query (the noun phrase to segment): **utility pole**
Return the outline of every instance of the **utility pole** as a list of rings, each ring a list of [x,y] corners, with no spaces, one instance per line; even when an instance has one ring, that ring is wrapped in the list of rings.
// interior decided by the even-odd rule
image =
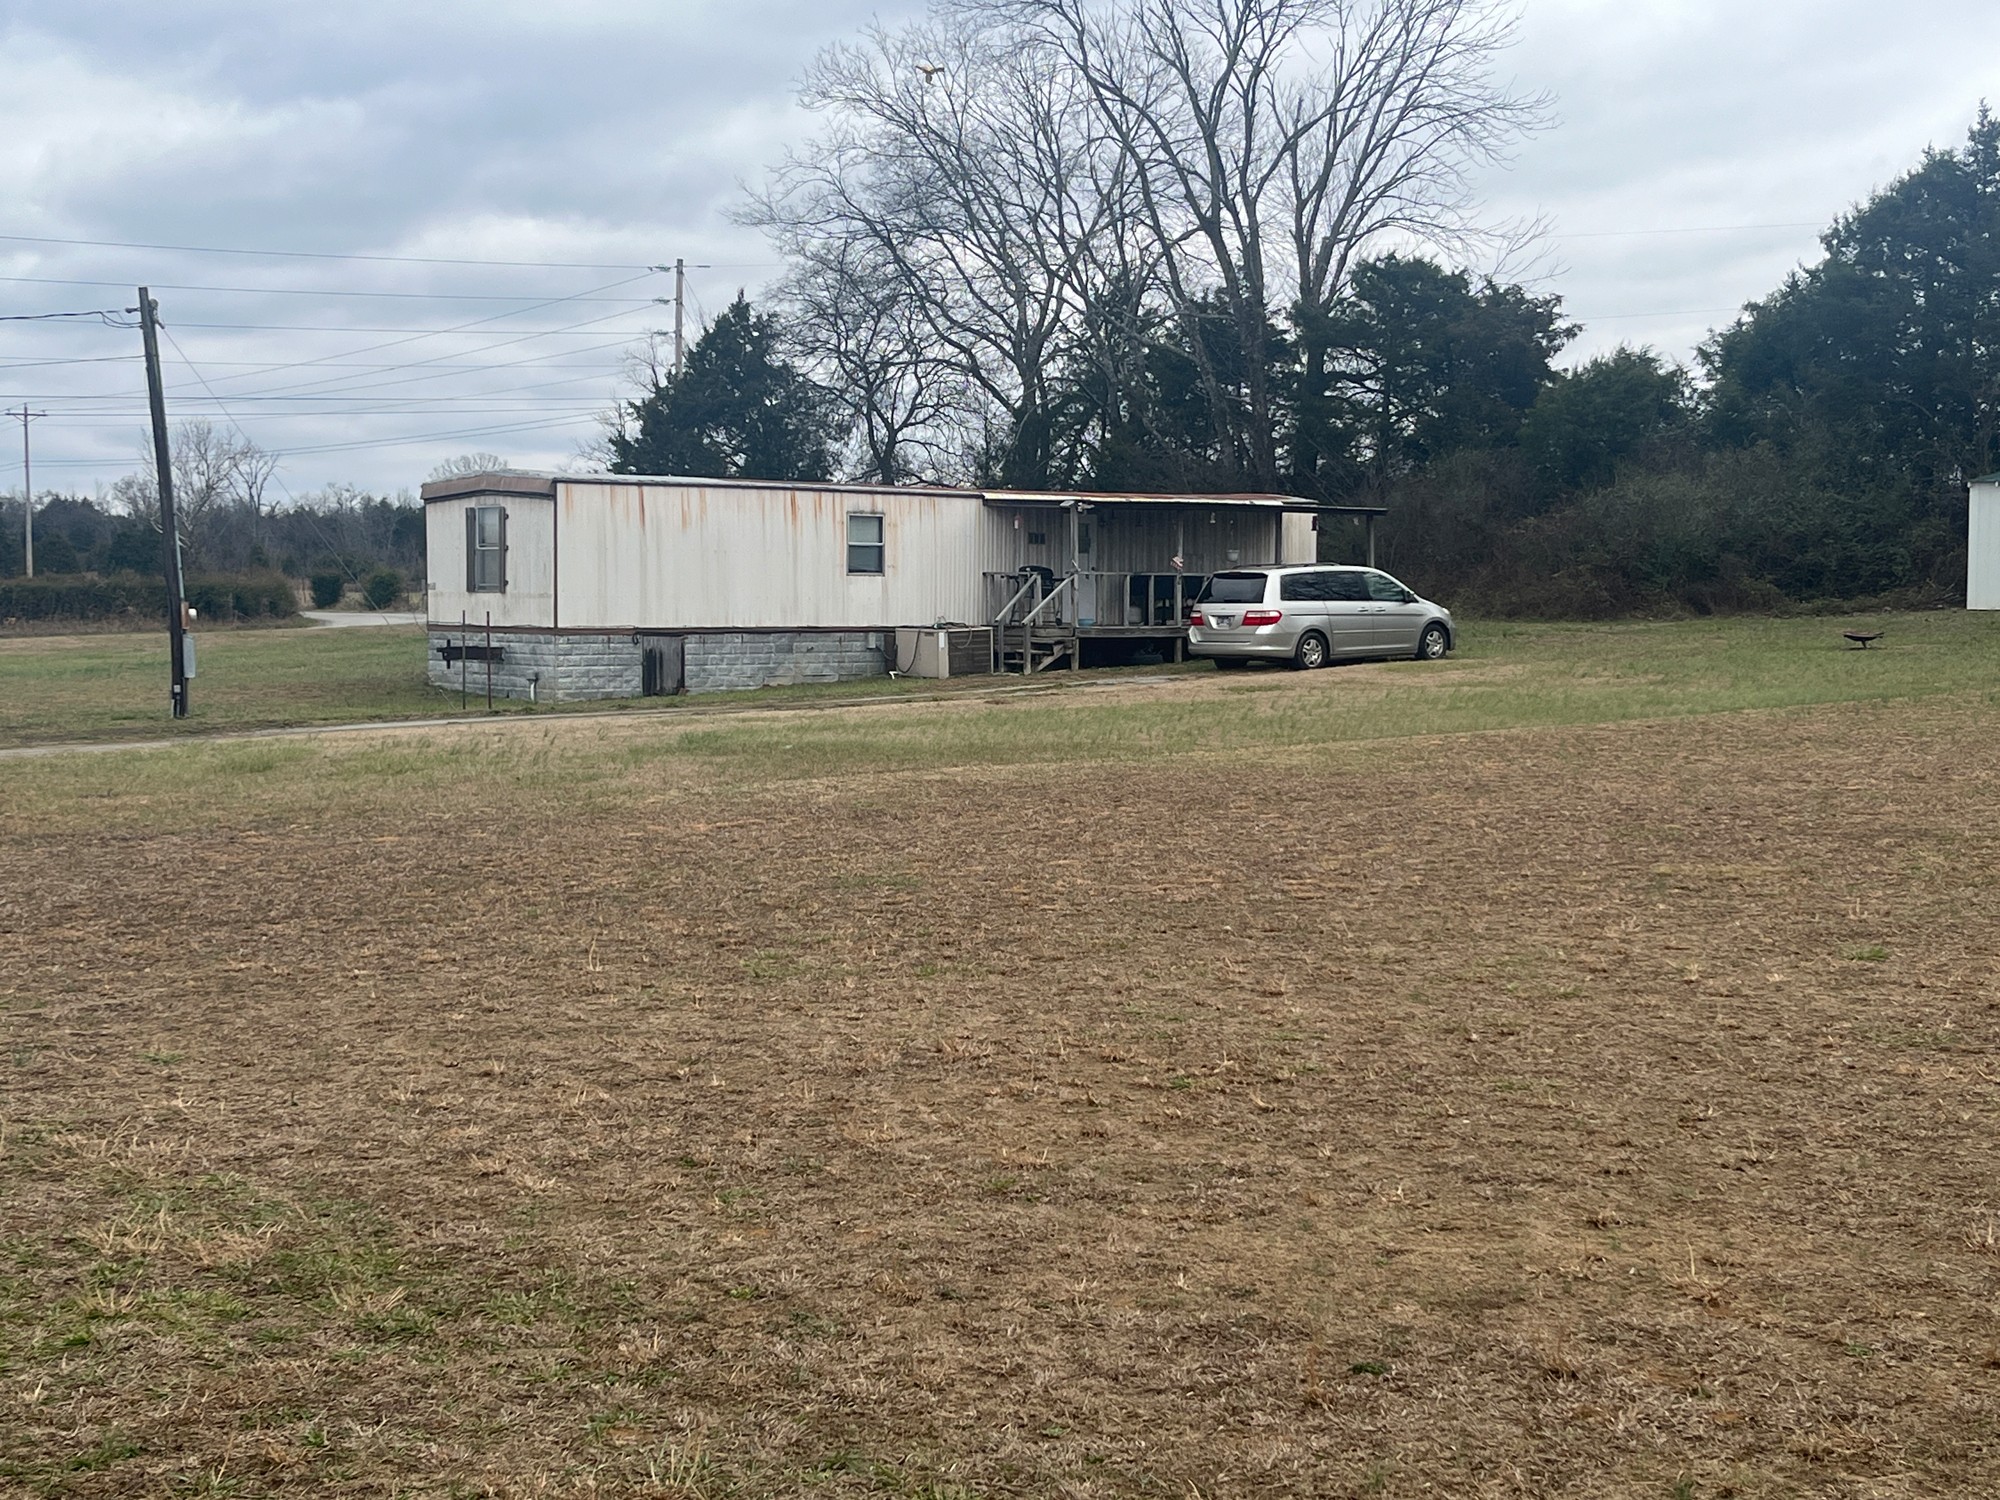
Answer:
[[[46,412],[30,411],[25,401],[19,409],[7,411],[5,415],[18,418],[22,423],[24,479],[24,548],[25,576],[32,578],[34,573],[33,514],[33,496],[29,425],[31,421],[47,416]]]
[[[674,265],[675,277],[674,310],[674,372],[677,378],[682,374],[684,365],[684,312],[685,290],[685,259],[677,258]]]
[[[167,428],[156,324],[157,306],[146,287],[140,286],[138,294],[163,537],[163,558],[169,621],[173,718],[188,717],[188,693],[186,611],[179,542],[172,487],[171,454]]]

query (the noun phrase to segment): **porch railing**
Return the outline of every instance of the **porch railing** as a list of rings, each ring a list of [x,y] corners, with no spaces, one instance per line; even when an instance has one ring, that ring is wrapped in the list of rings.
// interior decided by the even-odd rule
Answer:
[[[1042,628],[1057,623],[1082,627],[1155,628],[1171,631],[1182,628],[1207,575],[1198,574],[1083,571],[1065,575],[1031,569],[1028,573],[988,573],[989,600],[1003,600],[992,608],[990,616],[997,630],[1003,624],[1019,627],[1030,614]]]

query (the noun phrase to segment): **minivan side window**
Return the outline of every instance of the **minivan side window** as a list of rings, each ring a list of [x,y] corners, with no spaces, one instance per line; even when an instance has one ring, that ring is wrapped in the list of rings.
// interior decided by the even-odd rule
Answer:
[[[1342,602],[1359,602],[1369,598],[1363,575],[1351,569],[1329,573],[1329,599]]]
[[[1365,575],[1370,598],[1378,602],[1405,603],[1410,593],[1405,587],[1389,576],[1378,572],[1370,572]]]
[[[1261,572],[1234,572],[1213,575],[1197,602],[1214,603],[1261,603],[1264,599],[1268,575]]]
[[[1290,602],[1312,602],[1325,601],[1331,598],[1331,575],[1323,571],[1280,575],[1280,600]]]

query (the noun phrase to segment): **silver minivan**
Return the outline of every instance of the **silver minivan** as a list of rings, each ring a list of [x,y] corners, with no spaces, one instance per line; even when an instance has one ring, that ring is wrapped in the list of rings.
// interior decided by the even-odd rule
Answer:
[[[1431,660],[1443,658],[1453,647],[1454,627],[1449,610],[1422,598],[1386,573],[1371,568],[1306,565],[1234,570],[1213,575],[1198,596],[1187,626],[1189,654],[1214,659],[1220,668],[1238,667],[1254,660],[1289,662],[1303,670],[1320,667],[1335,659],[1403,657]]]

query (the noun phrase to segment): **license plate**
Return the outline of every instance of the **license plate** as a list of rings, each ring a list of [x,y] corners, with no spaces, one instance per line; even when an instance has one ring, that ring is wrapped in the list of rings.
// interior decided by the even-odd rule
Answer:
[[[1236,622],[1236,617],[1228,615],[1216,615],[1212,617],[1216,625],[1221,628],[1232,628]]]

